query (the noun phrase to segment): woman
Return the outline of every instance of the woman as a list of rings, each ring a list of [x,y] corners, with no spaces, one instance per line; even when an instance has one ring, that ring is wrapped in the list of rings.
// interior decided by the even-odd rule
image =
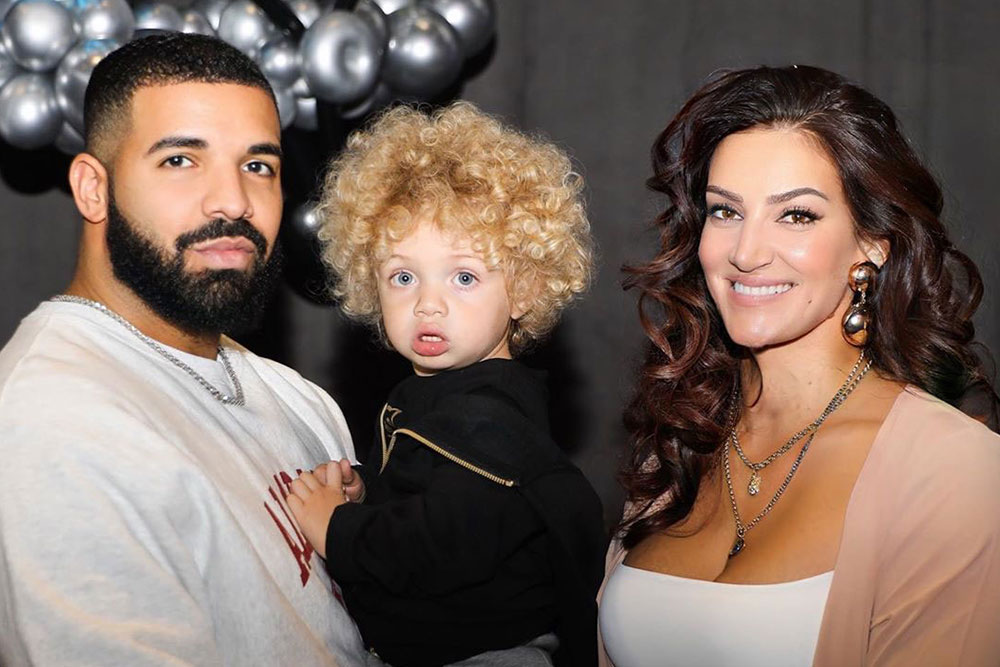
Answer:
[[[640,319],[651,344],[627,418],[633,444],[622,476],[629,502],[609,559],[599,621],[607,654],[618,667],[655,664],[978,665],[1000,663],[1000,436],[952,406],[974,393],[995,421],[998,401],[972,348],[974,314],[983,286],[973,263],[950,244],[940,220],[941,190],[899,132],[892,111],[868,92],[823,69],[799,67],[738,70],[716,77],[691,98],[654,144],[652,188],[668,195],[669,205],[658,219],[662,247],[652,262],[629,269],[628,285],[640,290]]]

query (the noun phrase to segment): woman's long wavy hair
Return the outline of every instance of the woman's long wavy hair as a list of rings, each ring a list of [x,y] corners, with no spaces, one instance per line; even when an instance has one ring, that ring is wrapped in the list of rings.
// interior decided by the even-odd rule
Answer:
[[[837,168],[860,239],[889,241],[890,250],[871,303],[873,315],[867,351],[881,376],[915,385],[954,405],[977,392],[989,418],[996,419],[998,398],[973,347],[974,327],[971,319],[983,294],[982,280],[973,262],[953,246],[940,219],[943,201],[940,187],[905,140],[889,107],[865,90],[826,70],[796,65],[782,68],[763,67],[721,73],[698,90],[659,136],[651,149],[654,173],[647,186],[668,196],[668,205],[655,221],[660,230],[660,250],[650,262],[626,268],[626,287],[639,290],[639,319],[650,343],[625,420],[631,435],[630,451],[620,475],[632,508],[619,527],[624,546],[629,549],[650,534],[666,531],[689,515],[701,483],[716,462],[737,403],[733,398],[748,351],[732,342],[710,296],[698,257],[698,248],[706,214],[705,191],[711,158],[718,144],[730,134],[757,127],[794,128],[817,138]]]

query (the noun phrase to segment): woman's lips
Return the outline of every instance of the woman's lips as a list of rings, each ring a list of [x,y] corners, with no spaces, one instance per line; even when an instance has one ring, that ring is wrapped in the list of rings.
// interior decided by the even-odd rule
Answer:
[[[751,281],[729,280],[730,288],[728,292],[730,296],[736,303],[749,304],[755,304],[776,299],[789,292],[795,287],[795,283],[773,281],[765,282],[758,279]]]

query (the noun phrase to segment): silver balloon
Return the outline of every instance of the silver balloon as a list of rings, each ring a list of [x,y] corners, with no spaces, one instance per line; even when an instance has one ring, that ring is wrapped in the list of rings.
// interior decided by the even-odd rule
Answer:
[[[67,122],[64,122],[54,142],[55,147],[64,153],[71,155],[75,155],[85,150],[85,142],[81,134]]]
[[[365,97],[373,88],[378,79],[381,60],[378,41],[372,30],[362,18],[350,12],[335,10],[319,18],[303,36],[300,46],[300,54],[302,73],[310,88],[319,99],[338,104],[352,102]]]
[[[0,41],[0,88],[18,73],[19,69],[17,65],[11,57],[4,46],[2,41]]]
[[[393,93],[389,87],[383,82],[379,82],[373,92],[366,98],[360,102],[353,105],[341,108],[340,115],[346,119],[353,119],[360,118],[372,113],[385,106],[394,99]]]
[[[219,26],[222,13],[228,4],[230,0],[195,0],[192,9],[199,12],[207,18],[213,30],[218,31]]]
[[[251,57],[255,57],[263,45],[268,41],[275,29],[267,15],[254,3],[250,0],[234,0],[223,10],[217,32],[219,37]]]
[[[263,46],[259,54],[258,61],[262,72],[268,80],[283,88],[292,86],[300,77],[299,66],[299,55],[298,48],[289,39],[282,37],[272,40]]]
[[[294,120],[295,127],[308,131],[316,131],[319,127],[317,111],[317,103],[315,98],[309,98],[301,97],[296,99],[296,112]]]
[[[215,32],[208,18],[196,10],[188,9],[182,15],[183,22],[181,31],[190,34],[199,34],[209,36],[214,36]]]
[[[456,80],[460,73],[463,59],[461,47],[457,33],[442,16],[423,6],[415,6],[398,10],[388,16],[390,36],[383,68],[383,78],[389,86],[400,93],[430,98],[444,90]]]
[[[140,4],[135,10],[135,30],[159,30],[180,32],[184,23],[182,16],[176,7],[162,2]]]
[[[16,147],[29,150],[41,148],[53,142],[57,136],[63,123],[63,119],[49,78],[42,74],[30,72],[17,75],[6,84],[0,92],[0,136],[10,144]]]
[[[355,13],[367,22],[375,34],[384,51],[384,49],[388,41],[388,28],[386,15],[374,0],[360,0],[354,9]]]
[[[84,116],[83,111],[85,91],[93,69],[101,60],[118,47],[118,43],[110,40],[91,40],[78,44],[69,51],[57,68],[54,79],[54,88],[58,104],[65,118],[77,131],[82,132],[84,128]]]
[[[493,0],[420,0],[421,4],[441,15],[457,32],[466,58],[474,55],[481,51],[489,42],[495,30],[495,20],[496,14]]]
[[[76,30],[72,13],[63,6],[51,0],[20,0],[8,12],[0,29],[2,40],[10,55],[20,66],[33,71],[46,71],[54,68],[76,40]]]
[[[321,14],[321,10],[318,4],[313,0],[293,0],[287,4],[305,28],[309,28]]]
[[[301,77],[294,82],[295,83],[291,86],[291,90],[296,97],[313,97],[315,96],[309,87],[307,82]]]
[[[275,82],[269,81],[277,102],[280,124],[283,130],[288,128],[294,121],[297,109],[295,96],[289,88],[280,86]]]
[[[80,40],[96,40],[111,39],[121,43],[127,42],[131,37],[135,27],[135,20],[130,6],[123,0],[79,0],[76,19]]]
[[[314,239],[322,225],[322,221],[318,214],[316,202],[305,202],[297,207],[292,213],[291,217],[288,223],[298,237],[309,239]]]
[[[415,4],[415,0],[372,0],[381,10],[386,16],[400,9],[411,6]]]
[[[13,5],[17,0],[0,0],[0,19],[1,21],[7,12]]]

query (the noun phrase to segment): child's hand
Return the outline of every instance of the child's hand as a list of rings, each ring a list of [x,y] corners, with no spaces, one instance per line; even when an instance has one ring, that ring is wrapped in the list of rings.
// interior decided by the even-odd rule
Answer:
[[[341,471],[343,488],[347,499],[352,502],[360,502],[364,500],[365,494],[365,487],[363,479],[356,472],[352,467],[350,461],[345,458],[337,462]],[[330,466],[335,465],[331,461]]]
[[[304,472],[290,484],[291,492],[287,499],[288,505],[304,534],[316,552],[325,559],[326,535],[330,518],[335,508],[347,502],[344,493],[344,485],[340,466],[327,464],[323,472],[315,475],[310,472]]]

